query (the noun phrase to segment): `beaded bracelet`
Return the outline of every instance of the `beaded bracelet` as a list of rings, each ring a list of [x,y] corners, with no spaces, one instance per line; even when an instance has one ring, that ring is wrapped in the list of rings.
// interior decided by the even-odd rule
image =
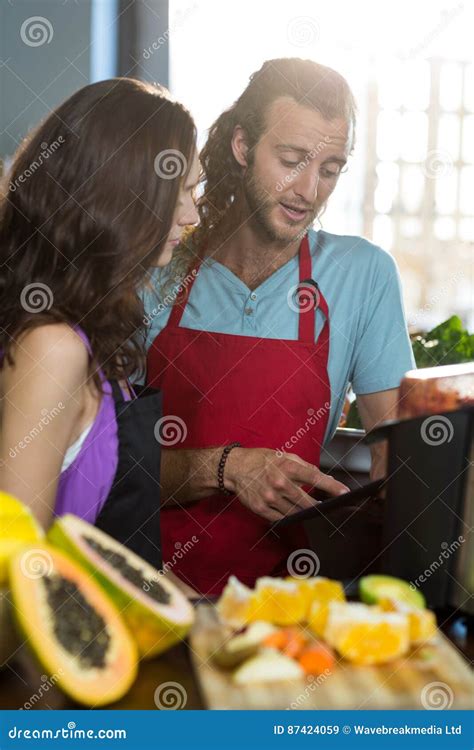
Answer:
[[[232,449],[236,447],[241,447],[241,444],[238,442],[234,442],[224,447],[219,463],[217,473],[219,491],[227,495],[232,495],[233,493],[227,489],[224,484],[224,471],[226,462],[229,454]]]

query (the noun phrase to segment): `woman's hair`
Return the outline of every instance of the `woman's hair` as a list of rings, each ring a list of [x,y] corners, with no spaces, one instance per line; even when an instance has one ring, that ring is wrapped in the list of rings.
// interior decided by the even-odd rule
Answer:
[[[223,226],[227,229],[227,222],[222,221],[240,193],[243,171],[233,155],[231,143],[235,127],[239,125],[245,130],[250,160],[254,149],[267,127],[266,118],[269,109],[275,100],[281,97],[290,97],[298,103],[316,110],[327,120],[343,117],[351,126],[353,148],[355,135],[356,105],[352,92],[346,80],[335,70],[312,61],[298,58],[280,58],[266,61],[260,69],[252,75],[246,88],[234,104],[220,115],[210,128],[207,141],[200,155],[203,170],[202,181],[202,192],[198,204],[200,223],[187,237],[174,256],[173,267],[180,275],[185,271],[193,254],[189,252],[189,247],[200,248],[205,244],[211,232],[219,234]]]
[[[136,332],[144,326],[143,304],[137,292],[150,267],[156,264],[168,235],[182,180],[186,177],[195,151],[196,129],[190,114],[181,104],[172,100],[166,88],[128,78],[117,78],[88,85],[73,95],[54,111],[26,138],[17,152],[0,191],[0,351],[12,362],[11,349],[22,333],[43,323],[60,322],[81,326],[90,340],[94,357],[90,372],[98,384],[97,367],[101,367],[109,380],[122,378],[143,367],[143,355]]]

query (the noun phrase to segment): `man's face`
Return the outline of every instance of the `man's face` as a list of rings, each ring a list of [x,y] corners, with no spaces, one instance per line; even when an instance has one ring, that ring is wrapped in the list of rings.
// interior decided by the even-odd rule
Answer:
[[[248,167],[244,176],[244,190],[253,225],[272,242],[280,242],[285,245],[297,240],[312,224],[335,188],[341,169],[345,164],[351,149],[352,137],[349,124],[343,119],[326,120],[318,112],[287,97],[281,97],[273,102],[267,114],[265,131],[252,153],[247,154]]]

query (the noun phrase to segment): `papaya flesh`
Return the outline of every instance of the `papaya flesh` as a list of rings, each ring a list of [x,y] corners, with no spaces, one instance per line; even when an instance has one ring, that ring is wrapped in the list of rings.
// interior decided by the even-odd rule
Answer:
[[[115,603],[136,641],[141,659],[147,659],[156,656],[185,638],[195,620],[193,607],[181,591],[162,574],[133,552],[99,529],[71,514],[66,514],[55,521],[48,534],[49,542],[63,550],[91,574]]]
[[[20,549],[9,561],[9,575],[14,618],[21,634],[26,639],[29,648],[44,670],[53,678],[56,685],[75,701],[87,706],[102,706],[118,700],[128,691],[137,674],[138,658],[136,646],[113,603],[109,600],[100,587],[87,573],[61,552],[43,542]]]

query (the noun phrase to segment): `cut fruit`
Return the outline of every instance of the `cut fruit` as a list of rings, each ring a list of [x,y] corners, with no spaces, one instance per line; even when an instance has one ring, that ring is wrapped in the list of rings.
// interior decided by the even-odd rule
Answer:
[[[133,552],[105,533],[81,519],[69,514],[56,520],[49,532],[48,537],[51,543],[65,551],[93,575],[117,606],[136,641],[141,658],[150,658],[165,651],[178,642],[185,638],[194,621],[194,609],[181,591],[162,574]]]
[[[417,607],[413,607],[402,602],[391,599],[385,599],[380,601],[380,607],[385,611],[393,611],[402,613],[408,617],[409,627],[409,635],[411,645],[420,645],[432,640],[437,633],[437,623],[435,613],[427,609],[421,609]]]
[[[281,680],[298,680],[304,677],[304,672],[301,666],[293,659],[278,652],[269,649],[256,656],[253,657],[240,666],[233,674],[233,682],[238,685],[247,685],[257,683],[273,682]]]
[[[326,646],[321,643],[317,643],[306,648],[298,657],[298,661],[306,674],[320,675],[324,674],[329,675],[333,668],[335,663],[334,653]]]
[[[17,516],[23,514],[30,514],[29,508],[16,497],[3,491],[0,491],[0,516],[9,515]]]
[[[136,677],[138,658],[136,646],[117,610],[100,587],[86,572],[59,551],[45,544],[37,544],[19,550],[9,562],[9,571],[14,617],[33,654],[58,686],[74,700],[88,706],[101,706],[117,700],[127,692]]]
[[[345,596],[342,584],[338,581],[322,577],[307,578],[298,582],[306,598],[307,606],[306,620],[311,630],[319,637],[323,637],[327,616],[329,603],[333,601],[345,601]]]
[[[222,622],[226,623],[233,627],[239,628],[250,622],[252,610],[252,601],[253,591],[232,575],[229,578],[220,598],[217,603],[217,611]]]
[[[329,605],[329,612],[325,632],[325,640],[338,651],[341,656],[356,664],[367,665],[386,663],[405,654],[409,647],[409,624],[406,615],[396,612],[384,612],[378,607],[370,607],[366,605],[357,603],[342,603],[334,602]]]
[[[275,628],[271,624],[263,622],[254,622],[242,633],[231,638],[223,643],[213,655],[214,661],[220,666],[227,668],[233,668],[257,653],[259,648],[264,640],[270,635],[275,632]]]
[[[305,618],[307,606],[305,593],[297,583],[279,578],[264,577],[257,579],[251,602],[252,606],[251,617],[278,625],[292,625],[302,622]]]
[[[42,540],[44,536],[43,531],[29,509],[18,500],[7,493],[0,492],[0,585],[7,585],[8,575],[8,561],[13,554],[24,545],[33,542]]]
[[[361,578],[359,582],[359,591],[361,600],[368,604],[376,604],[383,599],[392,599],[409,604],[414,607],[424,608],[426,603],[422,594],[419,590],[412,587],[407,581],[387,575],[372,575]]]
[[[291,658],[297,658],[308,645],[308,640],[303,630],[295,626],[289,626],[276,631],[264,639],[264,645],[268,647],[275,648]]]
[[[297,585],[306,603],[306,614],[305,619],[309,624],[312,630],[318,635],[322,635],[324,631],[324,627],[326,623],[327,609],[328,602],[337,601],[344,602],[346,599],[343,586],[339,581],[334,581],[330,578],[326,578],[323,576],[316,576],[312,578],[287,578],[286,581],[291,581]]]

